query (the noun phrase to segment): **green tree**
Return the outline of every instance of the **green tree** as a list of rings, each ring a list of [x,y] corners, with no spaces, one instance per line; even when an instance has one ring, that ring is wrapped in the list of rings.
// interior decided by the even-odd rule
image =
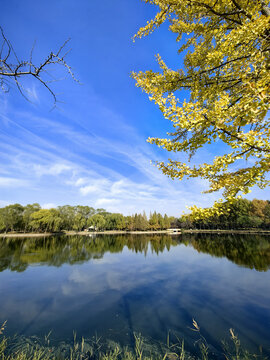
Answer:
[[[58,208],[57,208],[59,212],[63,222],[63,228],[67,230],[72,229],[73,229],[74,222],[74,218],[76,213],[76,208],[73,206],[67,205],[63,205],[65,206],[58,206]]]
[[[108,214],[105,219],[106,221],[105,228],[109,230],[121,230],[125,229],[126,224],[125,223],[125,219],[123,215],[122,214],[114,213],[112,214]]]
[[[74,207],[76,215],[77,214],[79,214],[86,219],[87,219],[93,215],[95,214],[95,209],[93,207],[77,205],[77,206]]]
[[[144,215],[140,214],[135,214],[133,218],[134,218],[134,230],[138,230],[143,231],[147,230],[149,228],[149,224],[147,218],[145,214]]]
[[[31,214],[30,217],[31,218],[30,225],[35,231],[48,232],[54,232],[59,231],[62,229],[63,223],[60,213],[55,209],[41,209]]]
[[[78,213],[77,213],[74,218],[73,221],[73,230],[80,231],[82,231],[87,225],[87,220],[82,214]]]
[[[264,209],[264,227],[269,228],[270,228],[270,202],[268,201],[267,200],[267,204]]]
[[[157,214],[158,222],[158,228],[162,230],[165,228],[164,220],[163,216],[159,213]]]
[[[266,176],[270,169],[270,119],[267,115],[270,99],[269,65],[270,55],[270,14],[269,1],[223,0],[184,0],[180,1],[170,0],[143,0],[159,7],[157,16],[140,29],[135,37],[146,36],[168,19],[170,23],[169,29],[177,36],[177,42],[181,42],[179,51],[184,57],[184,68],[175,70],[170,69],[160,55],[156,56],[161,71],[155,72],[151,70],[132,74],[137,86],[147,93],[160,109],[166,119],[170,120],[174,129],[168,138],[149,138],[149,142],[169,151],[187,154],[189,165],[183,160],[169,159],[167,163],[161,162],[156,163],[162,172],[173,179],[193,178],[200,177],[207,180],[210,185],[209,192],[222,190],[226,200],[233,201],[238,193],[248,193],[255,184],[263,188],[270,184]],[[202,148],[218,141],[224,144],[224,151],[207,163],[192,164],[192,156]],[[215,203],[212,209],[191,208],[196,216],[210,216],[217,213],[222,206],[221,201]],[[180,90],[189,91],[188,98],[182,101],[178,94]]]
[[[24,209],[22,205],[18,204],[12,204],[14,205],[9,205],[1,209],[0,216],[0,228],[4,231],[6,232],[11,231],[18,231],[22,230],[23,226],[23,213]]]
[[[125,229],[130,230],[128,231],[133,231],[135,228],[135,221],[134,216],[126,216],[125,219]]]
[[[31,214],[35,212],[35,211],[39,211],[41,208],[39,204],[37,203],[33,203],[35,204],[29,204],[24,207],[23,215],[24,231],[29,231],[31,230],[30,225],[31,218]]]
[[[164,216],[164,229],[169,229],[171,227],[171,223],[170,219],[167,215],[166,213]]]
[[[90,226],[94,226],[96,230],[99,230],[104,229],[106,222],[105,218],[101,215],[100,214],[96,214],[92,216],[88,219],[87,225]]]
[[[150,213],[149,222],[150,228],[153,230],[157,230],[159,227],[158,217],[156,211],[153,212],[155,213]]]
[[[0,232],[4,232],[6,227],[5,226],[4,218],[3,213],[3,208],[0,208]]]

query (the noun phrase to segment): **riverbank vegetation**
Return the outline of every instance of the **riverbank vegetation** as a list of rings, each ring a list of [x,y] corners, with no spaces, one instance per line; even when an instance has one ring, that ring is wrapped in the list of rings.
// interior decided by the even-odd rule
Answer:
[[[266,200],[256,200],[239,199],[232,205],[223,204],[223,209],[218,216],[202,219],[198,219],[192,215],[186,215],[179,218],[160,214],[155,211],[148,216],[144,213],[125,216],[119,213],[110,213],[103,209],[95,209],[89,206],[83,206],[79,205],[75,206],[65,205],[50,209],[42,209],[40,205],[36,203],[23,206],[19,204],[9,205],[0,209],[0,233],[15,232],[27,233],[32,232],[38,233],[68,231],[72,230],[76,231],[93,230],[97,231],[106,230],[123,230],[130,231],[165,230],[171,228],[196,229],[270,229],[270,201]]]
[[[119,213],[110,213],[103,209],[95,209],[92,207],[79,205],[75,206],[66,205],[64,206],[59,206],[55,209],[42,209],[40,205],[36,203],[24,206],[17,204],[9,205],[0,209],[0,232],[7,232],[11,231],[20,232],[58,232],[64,230],[82,231],[87,229],[96,230],[163,230],[171,227],[176,219],[173,217],[164,216],[154,211],[148,218],[145,213],[141,214],[136,214],[129,216],[125,216]]]
[[[222,341],[218,349],[207,343],[206,339],[202,334],[199,326],[193,318],[193,327],[189,329],[196,335],[191,337],[193,341],[186,341],[182,339],[176,334],[170,332],[167,337],[167,341],[163,343],[152,339],[143,338],[141,334],[133,334],[134,337],[132,346],[125,346],[108,339],[104,341],[101,337],[95,336],[89,339],[82,338],[78,340],[75,332],[71,343],[63,342],[55,344],[51,341],[50,334],[41,339],[36,336],[27,337],[22,335],[16,335],[11,339],[2,335],[6,324],[5,322],[0,328],[0,354],[1,360],[70,360],[88,360],[92,359],[101,360],[163,360],[167,359],[176,360],[203,360],[223,358],[230,360],[248,359],[267,360],[260,348],[258,354],[253,354],[242,348],[240,341],[233,329],[230,329],[230,337],[229,341]],[[190,346],[186,346],[190,342],[194,343]]]
[[[199,218],[193,214],[181,217],[181,227],[184,228],[207,229],[251,229],[249,228],[258,229],[270,229],[270,201],[254,199],[250,201],[246,199],[238,199],[233,204],[228,202],[223,204],[223,205],[220,209],[219,214],[215,214],[214,216]]]

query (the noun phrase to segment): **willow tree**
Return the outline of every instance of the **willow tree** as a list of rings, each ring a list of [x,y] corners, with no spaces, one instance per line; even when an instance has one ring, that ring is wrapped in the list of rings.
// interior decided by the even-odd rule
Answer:
[[[141,37],[149,34],[163,23],[169,20],[169,30],[176,34],[179,45],[179,52],[184,54],[183,68],[174,70],[169,68],[160,55],[156,56],[161,71],[155,72],[151,70],[132,74],[137,86],[147,93],[150,99],[158,105],[165,118],[172,122],[174,131],[164,138],[149,138],[148,141],[168,151],[186,153],[188,157],[186,162],[169,159],[167,163],[161,162],[156,163],[163,173],[174,179],[193,178],[200,177],[209,181],[209,192],[223,191],[223,197],[227,200],[235,199],[239,194],[247,194],[254,185],[264,188],[270,183],[267,177],[270,167],[270,120],[268,114],[269,107],[270,71],[270,13],[269,2],[257,0],[204,0],[200,1],[186,0],[143,0],[159,7],[157,15],[142,28],[138,32],[135,37]],[[192,164],[192,156],[205,146],[217,142],[225,144],[225,151],[207,162],[198,165]],[[180,90],[189,90],[189,97],[183,100],[179,97]],[[218,201],[209,213],[220,207]],[[201,209],[193,207],[193,213],[200,213]]]

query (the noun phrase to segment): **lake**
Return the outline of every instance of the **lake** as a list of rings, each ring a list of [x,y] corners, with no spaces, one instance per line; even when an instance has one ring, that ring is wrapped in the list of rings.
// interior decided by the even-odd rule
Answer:
[[[18,334],[27,336],[36,335],[41,337],[52,331],[51,338],[56,342],[73,340],[73,331],[86,338],[97,336],[115,341],[123,345],[133,345],[135,331],[154,342],[166,342],[168,334],[185,340],[185,345],[190,352],[196,353],[196,338],[198,334],[192,330],[192,319],[196,320],[201,329],[201,333],[211,345],[210,350],[217,354],[222,354],[221,339],[229,340],[229,329],[233,328],[244,346],[256,353],[261,345],[265,354],[270,355],[270,237],[259,235],[242,235],[232,234],[224,235],[202,234],[168,235],[127,235],[58,236],[46,238],[8,238],[0,240],[0,325],[7,319],[6,335]]]

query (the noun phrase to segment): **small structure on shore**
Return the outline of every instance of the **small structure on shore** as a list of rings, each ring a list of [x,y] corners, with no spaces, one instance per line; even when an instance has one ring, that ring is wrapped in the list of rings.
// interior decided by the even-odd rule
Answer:
[[[166,230],[169,232],[176,233],[181,233],[181,229],[179,228],[170,228]]]
[[[95,226],[91,226],[87,228],[86,227],[85,231],[90,232],[94,232],[98,230]]]

